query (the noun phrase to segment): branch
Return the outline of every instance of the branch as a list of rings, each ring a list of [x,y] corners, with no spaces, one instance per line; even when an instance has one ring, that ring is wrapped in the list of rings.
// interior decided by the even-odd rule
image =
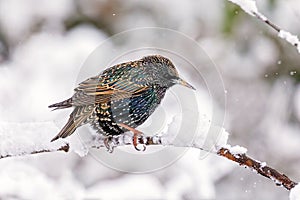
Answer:
[[[182,146],[164,143],[165,139],[164,136],[151,136],[140,138],[139,143],[147,145],[159,145],[179,147],[190,147],[195,148],[209,152],[228,159],[239,164],[239,165],[248,167],[248,168],[257,172],[257,173],[274,181],[277,186],[284,186],[288,191],[295,187],[298,184],[290,179],[290,178],[274,169],[266,165],[266,163],[264,162],[257,161],[249,157],[244,153],[235,153],[234,147],[232,148],[228,145],[220,148],[215,152],[208,151],[200,147],[195,143],[191,145],[184,145]],[[132,145],[132,138],[128,139],[125,139],[126,136],[121,136],[119,137],[115,137],[112,141],[114,145],[118,146],[123,145]],[[92,148],[98,148],[106,146],[102,144],[102,145],[98,146],[93,144]]]
[[[296,47],[299,53],[300,53],[300,42],[297,36],[292,34],[289,32],[284,30],[277,25],[270,21],[268,18],[258,11],[255,0],[227,0],[237,5],[247,13],[250,15],[255,17],[266,24],[277,32],[279,37],[285,40],[289,43]]]
[[[37,154],[42,153],[53,152],[57,152],[61,151],[65,152],[69,152],[70,147],[68,143],[66,143],[66,144],[57,149],[52,150],[46,149],[34,151],[27,153],[29,152],[23,152],[19,154],[15,155],[10,154],[4,155],[0,155],[0,159],[11,157],[23,156],[31,154]]]
[[[257,161],[249,157],[245,154],[235,154],[231,153],[229,149],[225,148],[221,148],[218,152],[217,154],[228,159],[233,161],[239,164],[239,165],[247,167],[255,171],[259,174],[270,179],[274,181],[277,186],[284,186],[287,190],[291,190],[293,188],[297,185],[297,183],[293,181],[284,174],[283,174],[272,168],[268,166],[266,166],[265,162],[263,162]]]
[[[276,185],[280,185],[284,186],[288,191],[295,187],[297,183],[293,181],[285,175],[272,168],[268,166],[263,162],[257,161],[249,157],[244,153],[237,153],[233,146],[232,149],[228,144],[226,147],[222,147],[215,151],[209,151],[202,148],[195,142],[189,144],[181,145],[177,145],[170,143],[168,138],[163,135],[157,135],[153,136],[141,137],[138,142],[140,144],[144,144],[148,146],[155,145],[169,146],[180,147],[190,147],[195,148],[209,152],[228,159],[239,164],[239,165],[244,166],[256,172],[261,175],[270,179],[274,181]],[[115,136],[111,138],[110,142],[110,146],[114,148],[122,146],[132,145],[132,135],[125,134],[123,135]],[[105,137],[96,137],[86,144],[85,148],[106,148],[105,141]],[[56,151],[69,152],[71,146],[67,143],[55,150],[42,150],[30,152],[29,154],[36,154]],[[0,156],[0,159],[10,157],[17,156],[15,155],[7,155],[3,156]],[[16,155],[19,156],[27,155],[27,153]]]

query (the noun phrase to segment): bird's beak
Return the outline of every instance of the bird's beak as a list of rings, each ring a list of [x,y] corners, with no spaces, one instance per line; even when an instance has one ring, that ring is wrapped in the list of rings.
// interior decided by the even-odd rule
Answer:
[[[192,85],[188,83],[184,80],[180,78],[177,80],[177,84],[179,84],[183,86],[187,87],[191,89],[196,90]]]

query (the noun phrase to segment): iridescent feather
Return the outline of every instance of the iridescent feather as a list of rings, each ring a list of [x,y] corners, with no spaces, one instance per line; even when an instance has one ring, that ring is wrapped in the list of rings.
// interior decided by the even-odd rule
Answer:
[[[179,77],[178,73],[175,67],[169,59],[158,55],[144,57],[139,60],[118,64],[103,71],[100,75],[92,77],[80,83],[72,97],[62,102],[51,105],[48,107],[58,109],[71,107],[75,107],[67,123],[57,135],[51,140],[53,141],[59,138],[63,138],[72,134],[78,127],[88,123],[101,134],[106,135],[118,135],[128,131],[125,127],[135,128],[144,123],[147,119],[154,111],[160,103],[164,96],[168,88],[176,84],[180,84],[192,88],[194,88]],[[123,124],[126,126],[119,126]]]

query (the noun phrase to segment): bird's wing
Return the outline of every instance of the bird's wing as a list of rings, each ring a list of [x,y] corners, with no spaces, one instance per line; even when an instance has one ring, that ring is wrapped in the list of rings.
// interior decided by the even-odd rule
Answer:
[[[110,77],[100,76],[97,76],[90,78],[83,82],[78,85],[80,86],[75,89],[75,93],[72,98],[72,104],[77,106],[98,103],[105,103],[113,100],[117,100],[131,97],[137,95],[141,92],[147,90],[150,86],[135,83],[135,82],[127,78],[119,78],[111,79]]]

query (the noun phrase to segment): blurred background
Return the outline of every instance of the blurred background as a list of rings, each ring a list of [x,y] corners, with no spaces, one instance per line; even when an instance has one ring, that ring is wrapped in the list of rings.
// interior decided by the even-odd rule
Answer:
[[[88,56],[99,44],[113,35],[133,28],[154,26],[172,29],[183,33],[197,41],[218,68],[223,78],[227,97],[225,127],[230,134],[229,143],[233,145],[238,144],[247,148],[249,155],[268,164],[296,181],[300,181],[300,130],[300,57],[295,48],[277,37],[276,32],[254,18],[247,15],[236,6],[225,1],[181,0],[166,1],[162,0],[143,1],[133,0],[124,1],[120,0],[29,0],[25,1],[11,0],[0,0],[0,121],[13,122],[29,122],[52,121],[58,118],[66,118],[70,111],[49,112],[47,105],[71,96],[80,69]],[[211,155],[203,160],[198,159],[199,151],[189,150],[184,156],[171,166],[153,173],[135,175],[123,173],[107,168],[88,155],[82,158],[75,154],[53,153],[4,159],[0,161],[0,199],[140,199],[288,199],[288,192],[283,188],[277,188],[271,181],[220,157]],[[276,24],[296,35],[300,36],[300,2],[296,0],[265,0],[257,2],[259,10]]]

